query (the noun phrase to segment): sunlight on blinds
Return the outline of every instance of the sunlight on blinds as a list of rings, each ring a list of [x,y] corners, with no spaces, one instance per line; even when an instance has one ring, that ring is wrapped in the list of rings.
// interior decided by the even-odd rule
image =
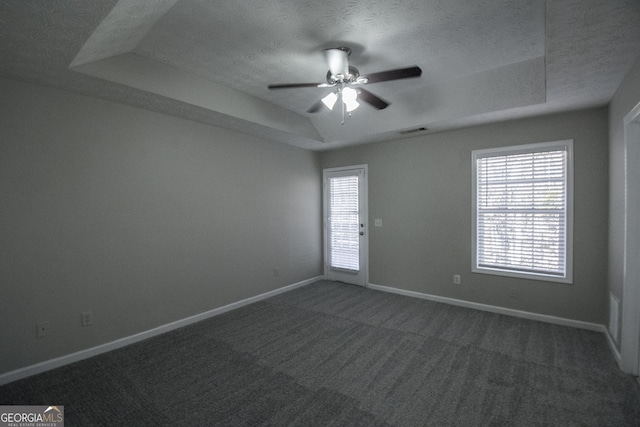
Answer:
[[[567,191],[567,154],[565,150],[534,152],[510,155],[497,155],[477,159],[477,266],[543,274],[564,277],[566,269]]]
[[[330,187],[329,215],[330,247],[330,266],[336,268],[359,271],[359,216],[358,193],[358,176],[344,176],[342,177],[334,177],[329,179]]]

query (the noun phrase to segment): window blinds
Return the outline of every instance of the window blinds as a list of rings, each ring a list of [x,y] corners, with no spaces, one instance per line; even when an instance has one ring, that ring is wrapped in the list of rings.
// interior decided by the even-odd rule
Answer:
[[[330,188],[329,213],[328,217],[330,245],[330,267],[336,268],[359,271],[359,216],[358,193],[358,176],[344,176],[329,178]]]
[[[492,268],[562,277],[566,277],[567,225],[567,147],[547,151],[506,154],[495,153],[476,158],[476,222],[476,259],[477,267]]]

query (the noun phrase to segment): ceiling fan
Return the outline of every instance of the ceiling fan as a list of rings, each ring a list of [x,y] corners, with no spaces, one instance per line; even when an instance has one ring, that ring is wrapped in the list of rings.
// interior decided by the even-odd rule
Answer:
[[[326,77],[326,82],[318,83],[307,83],[273,84],[268,86],[269,89],[286,89],[312,87],[336,89],[311,106],[306,112],[315,113],[321,110],[324,104],[331,111],[339,99],[342,110],[342,124],[344,124],[345,109],[349,114],[360,105],[357,100],[364,101],[380,111],[390,105],[388,102],[361,87],[362,85],[421,76],[422,70],[417,66],[380,72],[361,76],[357,68],[349,65],[348,58],[351,53],[351,49],[344,47],[324,49],[324,52],[329,68]]]

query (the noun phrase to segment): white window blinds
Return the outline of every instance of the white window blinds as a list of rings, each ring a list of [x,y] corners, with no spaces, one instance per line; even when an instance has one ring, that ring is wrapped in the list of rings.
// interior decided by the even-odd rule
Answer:
[[[559,145],[539,144],[538,146],[516,147],[500,150],[482,150],[474,153],[476,186],[475,191],[476,211],[475,220],[475,268],[500,270],[510,272],[556,277],[566,279],[569,266],[569,244],[568,173],[569,145]]]
[[[329,178],[330,191],[328,220],[330,244],[330,267],[336,268],[359,271],[359,214],[358,191],[358,176],[343,176]]]

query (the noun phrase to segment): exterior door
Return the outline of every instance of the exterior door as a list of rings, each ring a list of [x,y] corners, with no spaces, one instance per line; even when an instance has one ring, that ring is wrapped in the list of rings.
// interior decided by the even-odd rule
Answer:
[[[324,191],[323,213],[324,221],[324,240],[325,278],[333,280],[367,287],[368,277],[367,176],[367,164],[349,167],[325,169],[323,173]]]

